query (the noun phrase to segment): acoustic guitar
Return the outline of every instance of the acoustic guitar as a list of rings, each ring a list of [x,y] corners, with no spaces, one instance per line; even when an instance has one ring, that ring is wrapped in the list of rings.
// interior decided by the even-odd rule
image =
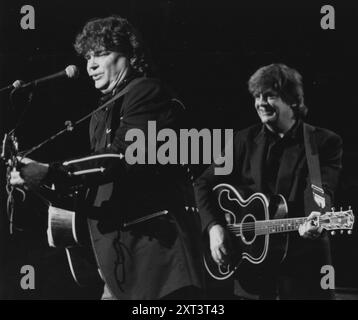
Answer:
[[[25,209],[27,200],[36,206],[36,210],[40,214],[48,212],[48,221],[47,232],[48,244],[52,247],[63,248],[66,253],[72,275],[77,284],[81,286],[95,286],[103,283],[97,265],[90,239],[87,217],[78,213],[78,209],[83,201],[84,195],[84,190],[76,187],[62,192],[55,191],[51,187],[44,185],[35,190],[30,190],[26,191],[21,188],[10,185],[10,175],[11,171],[17,168],[19,154],[17,137],[13,133],[5,134],[2,142],[0,159],[4,162],[7,168],[7,176],[6,191],[8,195],[7,200],[7,213],[9,220],[10,234],[23,229],[19,227],[19,221],[28,220],[32,218],[23,218]],[[26,223],[20,223],[21,227],[26,228]],[[15,218],[15,213],[20,216]]]
[[[285,198],[281,195],[269,197],[261,193],[255,193],[245,199],[240,191],[228,184],[219,184],[213,188],[213,195],[217,205],[217,209],[222,216],[230,235],[232,248],[230,263],[225,265],[218,265],[212,258],[208,235],[204,240],[204,263],[207,271],[213,279],[222,280],[229,279],[235,272],[240,283],[247,280],[249,273],[251,277],[257,277],[263,269],[283,261],[287,252],[288,242],[287,233],[297,231],[300,225],[306,221],[308,217],[287,218],[288,209]],[[354,214],[350,209],[346,211],[331,211],[320,215],[314,223],[324,229],[334,232],[338,230],[347,230],[350,234],[354,223]],[[277,234],[278,237],[270,237]]]
[[[57,196],[56,202],[53,198],[48,208],[48,220],[47,235],[48,243],[50,247],[64,248],[72,275],[76,283],[82,287],[96,286],[102,284],[101,274],[96,261],[91,242],[87,217],[78,210],[83,200],[83,192],[78,189],[61,197]],[[50,199],[48,190],[45,198]]]

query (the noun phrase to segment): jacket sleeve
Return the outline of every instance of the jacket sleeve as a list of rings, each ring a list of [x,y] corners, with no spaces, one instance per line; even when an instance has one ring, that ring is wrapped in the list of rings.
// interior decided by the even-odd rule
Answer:
[[[143,152],[146,160],[148,151],[147,145],[148,139],[147,140],[148,121],[156,121],[156,129],[159,130],[164,127],[172,127],[177,118],[179,112],[181,112],[179,104],[173,102],[172,96],[169,92],[158,80],[152,79],[145,79],[132,88],[124,97],[122,108],[123,112],[121,118],[120,124],[116,131],[111,145],[92,154],[84,157],[50,164],[47,180],[66,185],[82,184],[86,185],[101,184],[109,182],[124,176],[133,171],[137,174],[148,174],[153,171],[153,167],[149,168],[145,165],[139,163],[129,164],[126,158],[126,149],[135,141],[127,141],[127,134],[129,130],[134,129],[139,130],[144,133],[145,139],[145,144],[141,144],[137,152]]]
[[[233,184],[234,176],[237,183],[239,179],[238,168],[240,165],[240,141],[239,136],[237,133],[232,140],[225,147],[225,153],[232,152],[233,156],[233,165],[232,172],[228,175],[220,175],[216,174],[215,170],[218,166],[215,161],[204,171],[200,177],[195,180],[194,187],[196,203],[198,208],[201,222],[202,232],[206,232],[213,224],[217,223],[225,225],[224,215],[220,215],[212,195],[212,190],[216,185],[224,182]]]

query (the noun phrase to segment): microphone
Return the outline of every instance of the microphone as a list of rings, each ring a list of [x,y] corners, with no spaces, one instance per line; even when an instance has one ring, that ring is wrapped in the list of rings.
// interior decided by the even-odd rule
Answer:
[[[21,87],[24,82],[21,80],[16,80],[13,84],[8,86],[1,89],[0,88],[0,92],[5,91],[11,89],[17,89]]]
[[[52,80],[63,78],[72,78],[74,79],[78,77],[79,73],[79,72],[78,68],[74,65],[70,65],[66,67],[66,69],[51,75],[29,82],[20,86],[19,88],[24,88],[32,86],[37,86],[38,84]]]

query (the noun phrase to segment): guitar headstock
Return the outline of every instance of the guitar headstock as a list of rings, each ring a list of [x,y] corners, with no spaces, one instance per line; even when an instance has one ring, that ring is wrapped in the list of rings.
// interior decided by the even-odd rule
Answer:
[[[349,206],[349,210],[344,211],[343,212],[342,207],[340,211],[335,211],[333,207],[331,212],[326,212],[326,213],[320,216],[320,226],[324,229],[331,231],[332,236],[333,235],[335,234],[335,230],[341,230],[341,234],[342,232],[343,234],[344,230],[348,230],[348,234],[351,234],[352,232],[353,227],[355,218],[352,210]]]

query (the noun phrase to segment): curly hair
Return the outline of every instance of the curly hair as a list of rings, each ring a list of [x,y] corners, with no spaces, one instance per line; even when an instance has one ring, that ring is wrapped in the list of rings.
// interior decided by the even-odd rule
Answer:
[[[283,64],[271,64],[260,68],[250,77],[248,84],[249,92],[254,96],[264,92],[270,90],[278,94],[282,99],[285,102],[291,106],[297,118],[304,118],[309,110],[304,103],[304,96],[302,78],[301,74],[298,71]]]
[[[129,23],[127,19],[115,15],[110,17],[92,19],[86,23],[81,32],[77,35],[74,46],[77,53],[85,57],[89,52],[98,53],[105,50],[119,52],[128,58],[133,69],[140,74],[146,74],[149,70],[149,65],[146,60],[144,47],[141,36],[135,28]]]

